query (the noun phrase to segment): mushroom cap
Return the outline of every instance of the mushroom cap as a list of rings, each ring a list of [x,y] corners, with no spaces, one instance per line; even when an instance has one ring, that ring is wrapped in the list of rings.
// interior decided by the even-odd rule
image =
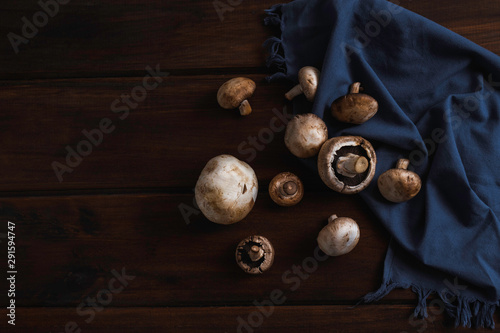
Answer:
[[[230,80],[224,83],[219,89],[217,95],[217,99],[220,106],[225,109],[234,109],[240,106],[241,103],[252,96],[256,88],[256,85],[254,81],[250,79],[242,77],[238,77]]]
[[[332,256],[337,256],[345,254],[353,250],[358,243],[360,236],[360,230],[358,224],[353,219],[346,217],[341,217],[337,218],[334,214],[329,220],[329,224],[322,229],[318,235],[317,240],[320,249],[326,254]]]
[[[318,156],[318,170],[320,177],[325,184],[332,189],[338,192],[346,194],[354,194],[359,192],[366,188],[374,177],[377,161],[375,151],[369,141],[359,136],[341,136],[329,139],[323,145]],[[363,173],[353,178],[349,178],[342,175],[336,171],[336,162],[340,156],[344,156],[354,152],[359,155],[363,155],[368,159],[369,165],[368,169]]]
[[[268,270],[273,265],[275,252],[272,245],[268,239],[262,236],[256,235],[245,238],[239,243],[236,249],[235,257],[238,265],[246,272],[250,274],[259,274]],[[262,257],[255,261],[252,260],[249,254],[253,246],[258,246]]]
[[[310,113],[300,115],[296,115],[287,125],[284,139],[285,144],[292,154],[300,158],[308,158],[317,155],[323,144],[328,138],[328,131],[326,125],[323,120],[314,114]]]
[[[406,201],[411,199],[417,195],[421,188],[421,179],[415,172],[400,168],[390,169],[379,176],[377,183],[381,194],[389,201],[397,203]]]
[[[253,169],[246,163],[230,155],[220,155],[209,160],[200,175],[195,188],[195,196],[197,204],[204,215],[211,221],[220,224],[230,224],[238,222],[245,218],[253,207],[257,197],[258,191],[258,183],[256,175]]]
[[[299,70],[298,75],[299,83],[307,100],[312,102],[314,100],[317,89],[318,84],[320,75],[320,71],[316,68],[311,66],[305,66]]]
[[[271,181],[269,185],[269,193],[272,200],[277,204],[281,206],[291,206],[295,205],[300,202],[303,197],[304,193],[303,185],[301,181],[295,174],[288,172],[284,172],[275,176]]]
[[[340,97],[333,102],[331,106],[331,110],[333,117],[342,122],[357,124],[362,124],[374,116],[378,110],[378,102],[372,97],[366,94],[359,93],[360,83],[356,82],[351,85],[351,93]]]

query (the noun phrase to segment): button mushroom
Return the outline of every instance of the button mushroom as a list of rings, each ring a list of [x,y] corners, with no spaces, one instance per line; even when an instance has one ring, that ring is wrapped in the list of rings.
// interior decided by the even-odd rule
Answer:
[[[388,170],[379,176],[378,181],[378,187],[382,195],[389,201],[397,203],[406,201],[411,199],[417,195],[421,188],[421,178],[414,172],[407,170],[409,163],[409,159],[399,159],[396,168]]]
[[[288,172],[284,172],[275,176],[271,181],[269,185],[269,193],[272,200],[276,203],[281,206],[291,206],[295,205],[300,202],[303,196],[304,192],[303,185],[301,181],[295,174]]]
[[[256,85],[254,81],[250,79],[242,77],[238,77],[230,80],[224,83],[219,89],[217,95],[217,99],[220,106],[225,109],[234,109],[238,107],[241,115],[248,115],[253,111],[247,99],[251,97],[256,89]]]
[[[333,117],[342,122],[357,124],[362,124],[374,116],[378,110],[378,102],[372,97],[366,94],[360,93],[360,82],[355,82],[350,87],[350,93],[335,100],[331,106],[331,110]]]
[[[237,264],[247,273],[252,274],[259,274],[265,272],[272,266],[274,259],[274,248],[268,239],[262,236],[255,235],[246,238],[238,244],[235,255]]]
[[[195,188],[195,196],[197,204],[207,219],[218,224],[230,224],[238,222],[245,218],[253,207],[257,197],[258,189],[258,183],[256,175],[253,169],[246,163],[230,155],[220,155],[211,159],[205,166],[200,175]]]
[[[337,215],[332,215],[328,220],[328,225],[323,228],[318,235],[317,240],[320,249],[326,254],[330,256],[339,256],[348,253],[353,250],[358,243],[360,236],[360,230],[358,224],[353,219],[346,217],[337,217]]]
[[[362,137],[354,136],[333,137],[324,143],[318,155],[318,171],[321,178],[326,185],[335,191],[346,194],[354,194],[359,192],[366,188],[374,177],[376,166],[376,155],[372,145]]]
[[[328,131],[326,125],[323,120],[314,114],[310,113],[300,115],[296,115],[287,125],[284,140],[285,140],[285,144],[292,154],[300,158],[308,158],[317,155],[322,145],[328,138]]]
[[[291,100],[297,96],[303,93],[308,101],[312,102],[314,100],[319,80],[320,72],[317,68],[310,66],[305,66],[299,70],[298,75],[299,84],[294,87],[288,92],[284,96],[289,100]]]

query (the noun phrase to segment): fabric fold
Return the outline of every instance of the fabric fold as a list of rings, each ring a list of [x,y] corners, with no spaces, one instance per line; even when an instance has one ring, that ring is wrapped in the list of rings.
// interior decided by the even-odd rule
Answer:
[[[395,288],[411,288],[419,296],[414,315],[424,318],[429,315],[426,304],[429,296],[435,293],[456,325],[494,327],[493,315],[500,299],[500,172],[500,81],[500,57],[457,34],[421,16],[385,0],[296,0],[289,3],[276,5],[267,11],[266,24],[280,27],[280,36],[268,39],[264,44],[269,53],[267,64],[275,73],[268,78],[272,80],[285,78],[297,83],[298,70],[304,66],[314,66],[322,71],[314,103],[307,102],[303,96],[294,100],[294,113],[312,112],[322,118],[327,125],[330,137],[345,135],[361,136],[370,141],[376,150],[378,163],[374,181],[359,195],[392,236],[384,265],[384,278],[380,289],[365,296],[361,302],[377,301]],[[378,191],[376,180],[381,173],[395,167],[396,161],[402,157],[410,159],[410,168],[421,176],[423,185],[419,194],[408,202],[394,204],[385,200]],[[364,92],[374,97],[379,103],[379,112],[365,124],[357,125],[338,123],[330,113],[331,102],[348,92],[348,86],[354,82],[361,82]],[[302,160],[313,172],[317,172],[315,159]]]

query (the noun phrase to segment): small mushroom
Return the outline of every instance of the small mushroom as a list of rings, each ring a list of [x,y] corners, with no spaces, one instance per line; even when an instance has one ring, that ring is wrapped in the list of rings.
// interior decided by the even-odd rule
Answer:
[[[409,165],[409,159],[399,159],[396,168],[388,170],[379,176],[378,181],[378,187],[382,195],[389,201],[397,203],[406,201],[411,199],[417,195],[421,188],[421,179],[416,173],[407,169]]]
[[[328,131],[326,125],[323,120],[314,114],[310,113],[300,115],[296,115],[287,125],[284,139],[285,144],[292,154],[300,158],[308,158],[317,155],[323,144],[328,138]]]
[[[250,104],[247,99],[251,97],[256,89],[256,85],[254,81],[250,79],[242,77],[238,77],[230,80],[224,83],[219,89],[217,95],[217,99],[220,106],[225,109],[234,109],[238,107],[241,115],[249,115],[252,111]]]
[[[326,141],[323,145],[318,156],[318,170],[320,177],[327,186],[338,192],[346,194],[354,194],[359,192],[366,188],[370,183],[374,176],[377,162],[375,151],[372,146],[366,139],[356,136],[342,136],[332,138]]]
[[[215,223],[222,224],[230,224],[238,222],[245,218],[253,207],[257,197],[258,191],[258,183],[256,175],[253,169],[246,163],[230,155],[220,155],[211,159],[205,166],[200,175],[195,188],[195,195],[196,201],[200,209],[207,219]]]
[[[298,75],[299,84],[294,87],[288,92],[285,95],[286,99],[291,100],[297,96],[303,93],[306,97],[308,101],[312,102],[314,100],[319,80],[320,72],[317,68],[310,66],[305,66],[299,70]]]
[[[346,217],[337,217],[337,215],[332,215],[328,220],[328,225],[323,228],[318,235],[317,240],[320,249],[326,254],[330,256],[339,256],[348,253],[353,250],[358,243],[360,236],[360,230],[358,224],[353,219]]]
[[[237,264],[246,272],[250,274],[259,274],[265,272],[272,266],[274,259],[274,248],[268,239],[262,236],[255,235],[246,238],[238,244],[235,255]]]
[[[288,172],[284,172],[275,176],[271,181],[269,185],[269,193],[272,200],[277,204],[281,206],[291,206],[295,205],[300,202],[303,197],[304,193],[303,185],[301,181],[295,174]]]
[[[374,116],[378,110],[378,102],[372,97],[366,94],[360,93],[360,82],[355,82],[350,87],[350,93],[335,100],[331,106],[331,110],[333,117],[342,122],[357,124],[362,124]]]

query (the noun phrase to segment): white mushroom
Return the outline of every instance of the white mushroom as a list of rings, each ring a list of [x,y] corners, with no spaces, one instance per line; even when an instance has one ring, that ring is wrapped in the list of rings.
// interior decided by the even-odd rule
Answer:
[[[291,100],[297,96],[303,93],[306,97],[308,101],[312,102],[314,100],[317,89],[318,84],[320,75],[320,71],[316,68],[311,66],[305,66],[299,70],[298,75],[299,84],[294,87],[288,92],[284,96],[289,100]]]
[[[308,158],[317,155],[323,144],[328,138],[328,131],[326,125],[323,120],[314,114],[310,113],[300,115],[296,115],[287,125],[285,136],[285,144],[292,154],[300,158]]]
[[[361,137],[353,136],[342,136],[329,139],[322,146],[318,156],[318,170],[320,177],[327,186],[338,192],[346,194],[354,194],[358,193],[367,187],[373,178],[375,173],[377,161],[375,151],[369,141]]]
[[[245,218],[253,207],[257,197],[258,191],[258,183],[256,175],[253,169],[246,163],[230,155],[221,155],[211,159],[205,166],[200,175],[195,188],[195,195],[196,201],[200,209],[207,218],[211,221],[220,224],[230,224],[238,222]]]
[[[339,256],[347,253],[353,250],[359,241],[360,235],[360,230],[358,225],[353,219],[345,217],[337,217],[337,215],[331,215],[328,221],[328,225],[321,230],[318,236],[317,241],[320,248],[325,254],[332,256]]]

